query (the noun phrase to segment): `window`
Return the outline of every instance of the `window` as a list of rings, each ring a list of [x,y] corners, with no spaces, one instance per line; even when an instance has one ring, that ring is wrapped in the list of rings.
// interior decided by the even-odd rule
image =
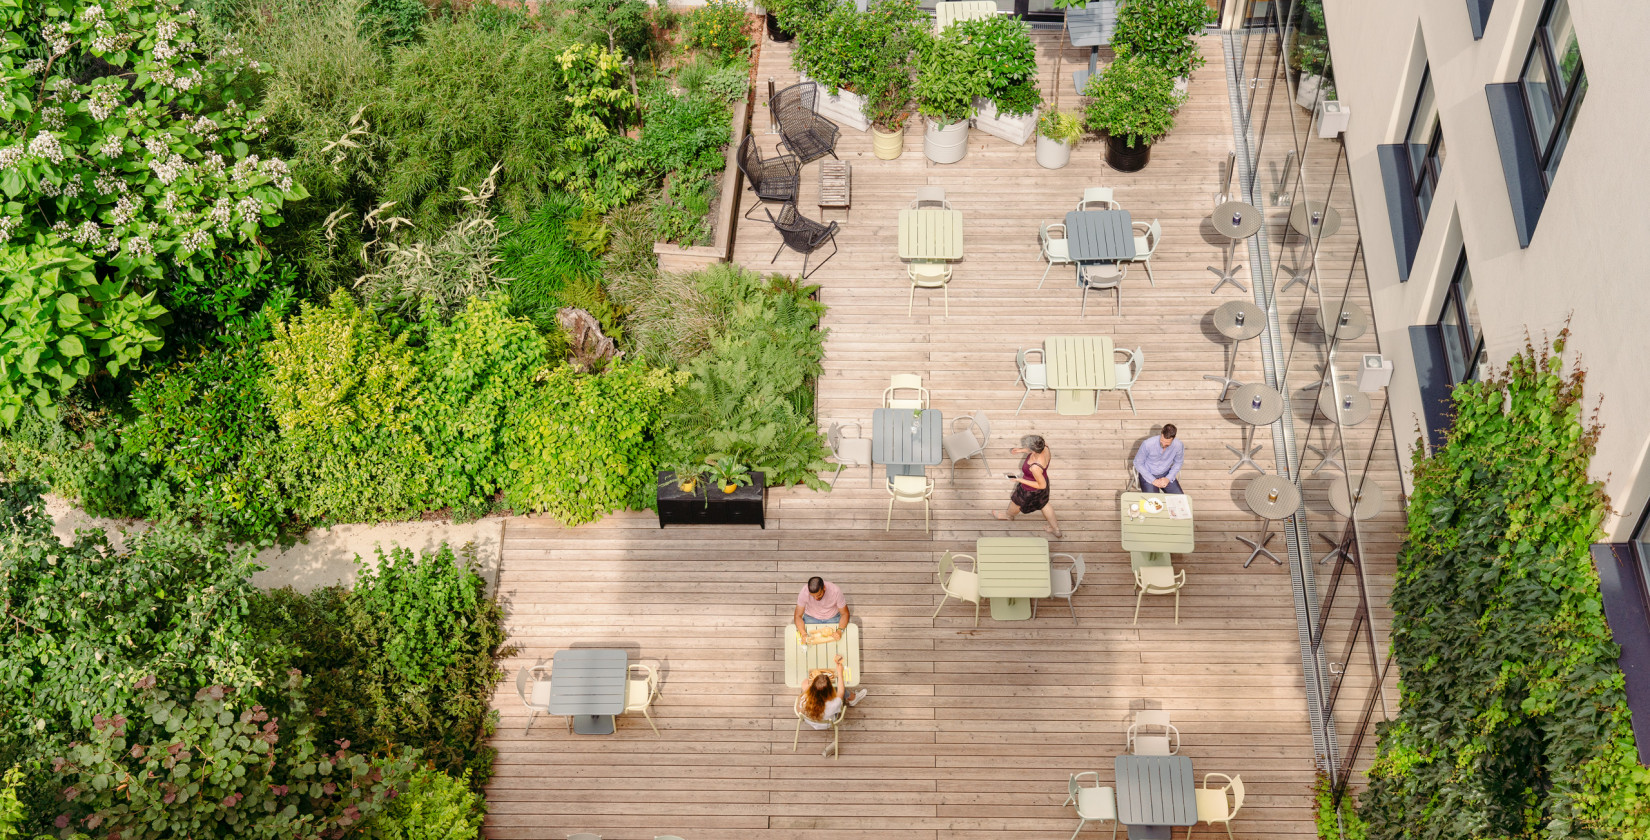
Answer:
[[[1587,81],[1569,8],[1569,0],[1547,0],[1519,81],[1523,96],[1544,186],[1549,190],[1586,91]]]
[[[1650,503],[1646,503],[1646,508],[1639,521],[1630,539],[1636,553],[1640,566],[1642,579],[1645,580],[1647,601],[1650,601]]]
[[[1483,337],[1474,298],[1472,282],[1464,248],[1450,284],[1438,323],[1444,349],[1445,362],[1452,384],[1476,379],[1486,356]]]
[[[1430,208],[1445,157],[1445,149],[1436,99],[1428,67],[1424,71],[1405,141],[1409,154],[1411,180],[1417,215],[1423,227]]]

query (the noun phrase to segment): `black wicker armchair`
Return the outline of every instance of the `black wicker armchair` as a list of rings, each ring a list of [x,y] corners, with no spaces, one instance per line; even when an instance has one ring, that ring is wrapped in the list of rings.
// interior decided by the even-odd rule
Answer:
[[[764,202],[792,203],[796,201],[800,184],[802,163],[794,156],[783,154],[764,160],[754,141],[754,136],[747,134],[741,146],[736,163],[758,200],[744,214],[745,219],[753,219],[751,213]]]
[[[781,90],[770,100],[770,110],[779,125],[783,146],[805,164],[829,155],[835,158],[834,145],[840,133],[838,126],[828,119],[818,115],[815,110],[821,93],[818,84],[811,82],[805,82]]]
[[[832,247],[832,253],[814,267],[815,271],[837,253],[838,248],[833,238],[839,227],[834,221],[827,225],[808,219],[800,214],[794,203],[785,203],[777,219],[764,208],[769,219],[782,236],[783,241],[770,263],[775,261],[786,246],[805,255],[801,278],[805,280],[809,277],[808,263],[812,253],[820,249],[828,240]]]

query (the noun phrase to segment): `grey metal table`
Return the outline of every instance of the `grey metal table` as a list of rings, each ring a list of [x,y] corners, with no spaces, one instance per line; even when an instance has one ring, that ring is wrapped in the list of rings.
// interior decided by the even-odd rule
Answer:
[[[1262,475],[1251,480],[1245,490],[1244,498],[1247,506],[1262,519],[1261,531],[1254,540],[1238,535],[1237,540],[1253,548],[1251,554],[1243,565],[1247,569],[1255,558],[1263,554],[1280,566],[1284,563],[1265,547],[1273,536],[1270,530],[1270,521],[1287,518],[1298,510],[1301,502],[1301,492],[1289,481],[1277,475]]]
[[[1356,490],[1351,489],[1346,481],[1331,481],[1329,488],[1329,499],[1331,506],[1337,513],[1350,519],[1366,520],[1379,514],[1384,507],[1385,490],[1377,481],[1366,477],[1359,484]],[[1351,557],[1347,552],[1354,537],[1347,528],[1346,536],[1339,540],[1329,534],[1320,533],[1320,537],[1335,547],[1317,562],[1322,564],[1337,556]]]
[[[1246,463],[1262,472],[1266,472],[1253,460],[1253,455],[1261,450],[1262,445],[1253,445],[1254,430],[1257,426],[1268,425],[1282,417],[1283,397],[1278,391],[1263,383],[1242,385],[1232,394],[1231,405],[1233,412],[1246,426],[1242,451],[1226,444],[1227,449],[1240,458],[1229,470],[1229,476]]]
[[[553,658],[551,688],[548,709],[550,714],[572,716],[573,732],[580,734],[612,734],[614,730],[614,715],[623,712],[626,699],[629,659],[627,651],[620,649],[593,649],[582,648],[557,651]]]
[[[1131,261],[1136,255],[1131,214],[1125,210],[1068,211],[1065,218],[1068,255],[1073,261],[1081,263]]]
[[[1330,307],[1336,314],[1331,316],[1336,322],[1334,331],[1330,329],[1330,325],[1326,320],[1326,311],[1320,308],[1317,313],[1316,322],[1325,335],[1335,340],[1353,340],[1363,336],[1367,331],[1370,322],[1367,314],[1358,304],[1346,303],[1337,309]]]
[[[1342,426],[1354,426],[1360,424],[1370,416],[1372,409],[1371,401],[1363,392],[1343,390],[1338,401],[1333,389],[1326,385],[1319,388],[1319,393],[1316,403],[1318,410],[1326,418]]]
[[[1223,382],[1223,388],[1218,400],[1225,400],[1229,389],[1243,384],[1232,378],[1235,370],[1235,360],[1241,341],[1258,337],[1266,328],[1266,310],[1249,301],[1235,300],[1221,304],[1212,314],[1213,323],[1218,332],[1232,341],[1232,349],[1223,378],[1206,374],[1203,378]]]
[[[1216,208],[1211,217],[1212,224],[1218,232],[1229,239],[1230,243],[1224,253],[1224,269],[1216,269],[1213,265],[1207,268],[1219,278],[1211,293],[1217,292],[1225,283],[1230,283],[1245,293],[1248,289],[1235,279],[1235,274],[1243,269],[1243,265],[1231,266],[1236,244],[1258,232],[1264,220],[1263,212],[1242,201],[1227,201]]]
[[[1317,201],[1306,201],[1294,205],[1290,212],[1289,221],[1290,228],[1305,238],[1303,258],[1299,265],[1293,267],[1280,265],[1280,269],[1288,276],[1288,281],[1278,290],[1279,294],[1286,292],[1296,284],[1306,284],[1309,292],[1312,287],[1310,278],[1315,242],[1338,231],[1341,224],[1341,216],[1335,209]]]
[[[940,464],[942,458],[943,420],[940,410],[922,409],[916,432],[912,428],[912,409],[878,408],[873,410],[872,462],[885,464],[889,478],[899,475],[925,475],[924,466]]]
[[[1174,826],[1194,826],[1197,821],[1195,777],[1191,760],[1185,756],[1147,756],[1123,755],[1114,760],[1118,822],[1128,827],[1129,840],[1169,840]]]

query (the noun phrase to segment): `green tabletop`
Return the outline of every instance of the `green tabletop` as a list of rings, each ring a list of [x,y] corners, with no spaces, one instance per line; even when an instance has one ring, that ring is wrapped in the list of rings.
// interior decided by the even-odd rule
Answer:
[[[963,228],[961,211],[939,208],[903,209],[899,213],[898,250],[900,258],[910,260],[960,260],[963,256]]]
[[[787,626],[784,633],[786,682],[789,687],[800,689],[813,669],[833,669],[835,656],[842,655],[844,659],[844,676],[849,687],[856,686],[860,683],[860,649],[859,630],[856,624],[850,623],[843,631],[843,637],[833,641],[810,645],[802,643],[793,624]],[[811,625],[810,627],[822,627],[826,625]]]
[[[1167,509],[1158,513],[1131,512],[1129,505],[1150,498],[1166,499],[1170,494],[1148,494],[1136,492],[1124,492],[1121,497],[1121,542],[1123,549],[1131,551],[1186,553],[1194,551],[1194,519],[1173,519]],[[1190,496],[1181,496],[1190,508]]]
[[[991,608],[993,618],[1000,620],[1022,620],[1031,618],[1030,598],[1045,598],[1051,595],[1050,562],[1047,539],[1038,537],[986,537],[977,539],[976,554],[980,596],[992,599]]]

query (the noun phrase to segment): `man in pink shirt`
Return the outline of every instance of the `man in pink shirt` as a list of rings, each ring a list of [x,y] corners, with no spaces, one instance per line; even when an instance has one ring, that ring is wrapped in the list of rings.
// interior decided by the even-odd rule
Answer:
[[[837,624],[836,630],[839,636],[849,623],[850,613],[840,588],[818,576],[809,578],[806,586],[799,592],[793,618],[799,637],[806,637],[806,625]]]

